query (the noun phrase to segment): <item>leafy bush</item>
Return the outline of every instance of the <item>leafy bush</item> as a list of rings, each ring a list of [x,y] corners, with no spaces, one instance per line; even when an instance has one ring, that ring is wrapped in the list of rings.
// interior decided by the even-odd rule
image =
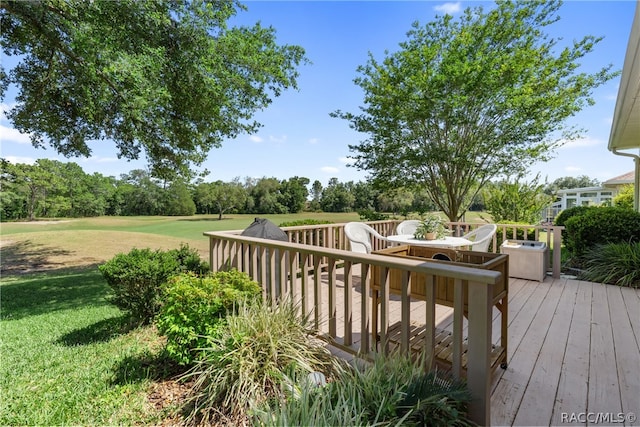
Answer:
[[[167,251],[134,248],[128,254],[120,253],[99,267],[99,270],[115,294],[109,301],[129,314],[132,320],[144,324],[150,323],[158,312],[160,308],[160,300],[161,288],[171,276],[181,272],[191,271],[200,274],[208,270],[207,264],[201,261],[196,249],[190,249],[188,245],[182,245],[179,249]]]
[[[613,206],[629,209],[633,209],[634,195],[634,184],[627,184],[622,187],[618,193],[613,199]]]
[[[225,323],[211,339],[212,346],[203,350],[203,356],[183,379],[194,379],[193,394],[188,398],[187,405],[191,411],[188,418],[206,424],[221,421],[215,417],[226,417],[227,424],[244,424],[250,410],[269,400],[282,401],[296,389],[297,378],[306,378],[309,373],[319,371],[328,374],[338,367],[338,361],[329,352],[322,341],[314,337],[309,319],[298,314],[299,310],[290,303],[282,302],[278,305],[272,306],[266,304],[242,305],[236,314],[228,316]]]
[[[631,243],[640,241],[640,213],[628,209],[613,207],[600,207],[587,210],[566,220],[565,227],[565,245],[574,257],[581,259],[588,250],[600,244],[611,243]]]
[[[582,279],[601,283],[614,284],[622,286],[636,287],[640,287],[640,243],[637,242],[632,244],[626,243],[612,243],[603,245],[599,245],[587,251],[584,257],[584,265],[585,269],[581,277]]]
[[[156,322],[159,332],[167,337],[166,349],[168,356],[180,364],[185,365],[193,363],[197,358],[199,354],[196,350],[207,346],[211,337],[217,336],[220,327],[227,313],[240,302],[247,300],[255,300],[261,293],[261,287],[246,274],[235,270],[218,272],[206,277],[198,277],[191,273],[187,273],[172,277],[166,286],[163,295],[163,303],[159,313],[156,318]]]
[[[598,209],[594,206],[573,206],[575,207],[568,208],[562,211],[555,217],[554,221],[554,225],[559,226],[566,226],[566,222],[571,218],[582,215],[589,210]],[[562,244],[566,247],[568,243],[567,237],[567,233],[563,231],[562,236]]]
[[[372,209],[361,209],[363,210],[358,210],[358,213],[361,221],[378,221],[385,220],[389,218],[389,215],[382,213],[376,211]]]
[[[302,220],[297,220],[293,221],[283,222],[279,224],[279,227],[299,226],[310,225],[314,225],[331,224],[332,222],[327,220],[305,219],[300,219]]]
[[[466,417],[466,407],[470,399],[470,394],[463,383],[454,381],[436,372],[425,373],[419,363],[415,363],[407,358],[396,355],[388,358],[379,357],[370,365],[366,365],[359,369],[353,368],[343,370],[324,388],[315,388],[308,386],[302,389],[299,398],[288,400],[284,405],[279,402],[263,408],[256,415],[258,425],[443,425],[474,425]]]
[[[556,216],[554,221],[554,225],[559,226],[565,226],[567,220],[575,216],[581,215],[590,210],[597,209],[597,207],[593,206],[573,206],[575,207],[568,208],[562,211]]]

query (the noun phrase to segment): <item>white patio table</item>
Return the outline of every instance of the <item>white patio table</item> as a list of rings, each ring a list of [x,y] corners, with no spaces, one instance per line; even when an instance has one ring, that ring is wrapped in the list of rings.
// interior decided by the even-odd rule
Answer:
[[[459,248],[467,246],[471,246],[473,242],[464,238],[447,236],[441,239],[427,240],[416,239],[412,234],[402,234],[400,235],[395,235],[387,236],[387,240],[396,243],[416,245],[447,248]]]

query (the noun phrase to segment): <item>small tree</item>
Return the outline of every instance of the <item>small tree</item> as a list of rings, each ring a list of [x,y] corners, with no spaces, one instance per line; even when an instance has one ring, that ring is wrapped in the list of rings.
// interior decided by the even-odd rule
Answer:
[[[489,181],[509,171],[518,174],[526,171],[532,162],[549,160],[554,149],[568,139],[579,137],[579,130],[566,124],[566,120],[594,101],[591,96],[592,90],[617,75],[609,65],[592,74],[576,72],[581,58],[591,52],[600,39],[589,35],[563,49],[558,49],[558,40],[547,35],[544,29],[559,20],[556,15],[561,5],[559,0],[545,2],[518,2],[502,1],[486,13],[482,7],[467,9],[457,22],[449,15],[441,16],[424,26],[416,22],[398,51],[378,62],[371,54],[367,64],[358,68],[360,75],[354,82],[364,90],[364,103],[359,114],[336,111],[333,116],[349,120],[351,128],[368,135],[368,139],[350,147],[357,168],[368,171],[378,187],[424,187],[436,205],[454,222],[462,216],[479,190]]]
[[[530,183],[520,181],[522,177],[517,177],[512,181],[508,179],[487,185],[484,189],[483,192],[486,210],[492,215],[494,222],[511,222],[535,224],[541,220],[540,212],[553,201],[553,197],[549,196],[544,193],[544,184],[539,184],[539,175],[537,175]]]
[[[617,207],[633,209],[634,195],[634,184],[629,184],[622,187],[622,188],[618,193],[613,199],[613,205]]]

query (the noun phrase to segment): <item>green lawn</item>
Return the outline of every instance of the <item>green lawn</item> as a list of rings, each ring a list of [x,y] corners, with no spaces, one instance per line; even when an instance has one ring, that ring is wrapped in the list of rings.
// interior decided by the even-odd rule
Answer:
[[[150,328],[130,330],[124,322],[119,310],[106,301],[110,291],[99,272],[92,270],[70,274],[39,274],[20,277],[3,278],[1,283],[2,315],[0,334],[2,361],[0,365],[0,388],[3,402],[0,412],[0,425],[86,425],[149,424],[159,421],[161,414],[151,408],[147,401],[147,391],[154,373],[145,366],[156,357],[160,347],[157,337]]]
[[[66,220],[51,224],[42,222],[30,224],[3,223],[1,227],[3,272],[0,282],[0,396],[0,425],[109,425],[158,424],[170,409],[156,409],[147,398],[156,379],[167,377],[160,357],[162,345],[153,327],[130,329],[117,308],[107,301],[111,291],[95,266],[119,251],[126,252],[132,247],[154,247],[177,248],[182,241],[206,251],[209,241],[201,234],[206,231],[245,228],[253,221],[254,215],[234,215],[220,221],[212,216],[178,217],[108,217]],[[337,222],[358,220],[357,214],[300,214],[296,215],[262,215],[277,224],[307,218],[321,219]],[[12,274],[11,263],[23,264],[30,267],[49,267],[49,273]]]
[[[52,223],[48,221],[27,223],[22,222],[18,223],[7,222],[0,225],[2,235],[43,231],[92,230],[125,231],[138,232],[190,239],[202,237],[202,233],[208,231],[233,230],[246,228],[252,223],[255,217],[266,218],[278,225],[281,223],[303,219],[327,220],[336,223],[358,221],[359,217],[357,213],[300,213],[298,214],[261,215],[255,214],[238,214],[228,215],[219,221],[217,215],[200,215],[180,217],[160,216],[114,217],[103,217],[72,219],[61,219]]]
[[[0,425],[74,425],[159,424],[169,409],[156,409],[148,399],[151,389],[158,379],[168,377],[161,356],[162,343],[152,327],[129,329],[118,309],[107,302],[111,291],[95,266],[117,253],[130,251],[131,247],[176,248],[183,242],[196,247],[205,255],[208,251],[208,241],[201,233],[208,231],[245,228],[254,220],[254,215],[231,215],[220,221],[214,216],[174,217],[107,217],[65,220],[54,223],[38,222],[30,224],[1,223],[2,257],[3,274],[0,280],[0,394],[2,398],[0,409]],[[357,214],[304,213],[293,215],[262,215],[276,224],[308,218],[330,221],[336,223],[360,220]],[[35,269],[46,267],[49,272],[23,273],[30,270],[11,269],[11,264],[18,264]]]

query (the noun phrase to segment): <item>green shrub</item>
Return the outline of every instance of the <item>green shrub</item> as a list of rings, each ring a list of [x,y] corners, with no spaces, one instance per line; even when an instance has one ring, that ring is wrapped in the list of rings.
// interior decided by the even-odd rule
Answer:
[[[597,209],[597,207],[593,206],[573,206],[575,207],[568,208],[562,211],[555,217],[554,221],[554,225],[559,226],[565,226],[567,220],[575,216],[581,215],[590,210]]]
[[[575,207],[568,208],[562,211],[555,217],[554,221],[554,225],[559,226],[566,226],[566,222],[573,217],[582,215],[591,210],[598,208],[594,206],[573,206]],[[562,236],[562,244],[566,247],[569,245],[568,240],[567,233],[563,231]]]
[[[187,400],[187,406],[191,411],[188,418],[206,424],[220,422],[217,417],[226,417],[226,424],[244,424],[250,411],[269,400],[282,401],[296,389],[297,379],[304,378],[311,372],[319,371],[328,374],[338,367],[338,361],[327,350],[324,342],[314,337],[314,331],[308,318],[299,315],[299,310],[290,303],[284,302],[274,306],[266,304],[242,305],[236,314],[227,316],[225,323],[211,339],[212,346],[204,350],[204,355],[183,379],[194,379],[193,393]]]
[[[372,209],[363,209],[358,211],[359,216],[361,221],[378,221],[385,220],[389,219],[389,215],[382,213],[376,211]]]
[[[631,243],[640,241],[640,213],[628,209],[613,207],[599,207],[587,210],[583,213],[567,219],[564,232],[567,250],[576,258],[581,259],[588,250],[600,244],[611,243]]]
[[[331,224],[332,222],[327,220],[307,219],[302,219],[300,220],[290,221],[279,223],[279,227],[301,226],[308,225],[314,225]]]
[[[324,388],[304,387],[299,398],[289,400],[284,404],[277,402],[258,411],[255,417],[258,425],[431,425],[474,425],[466,417],[466,407],[471,397],[465,385],[436,372],[425,373],[419,363],[415,363],[405,357],[396,355],[388,358],[379,357],[372,364],[357,368],[344,369]]]
[[[159,332],[167,337],[166,349],[168,356],[180,364],[185,365],[191,364],[197,359],[199,354],[197,350],[207,346],[211,338],[218,335],[218,331],[227,313],[240,302],[247,300],[255,300],[261,293],[261,287],[246,274],[235,270],[218,272],[209,276],[199,277],[191,273],[187,273],[172,277],[166,286],[163,295],[163,304],[156,318],[156,322]]]
[[[618,193],[613,199],[613,206],[629,209],[633,209],[634,195],[634,184],[627,184],[622,187]]]
[[[602,283],[639,288],[640,286],[640,243],[636,242],[631,244],[627,243],[611,243],[603,245],[599,245],[587,251],[584,257],[584,269],[581,279]]]
[[[190,248],[186,245],[182,245],[179,249],[167,251],[134,248],[128,254],[120,253],[99,267],[99,270],[113,291],[114,295],[110,302],[129,314],[132,320],[144,324],[150,323],[159,311],[161,288],[171,276],[184,271],[192,271],[200,274],[208,269],[207,264],[201,261],[196,250]]]

